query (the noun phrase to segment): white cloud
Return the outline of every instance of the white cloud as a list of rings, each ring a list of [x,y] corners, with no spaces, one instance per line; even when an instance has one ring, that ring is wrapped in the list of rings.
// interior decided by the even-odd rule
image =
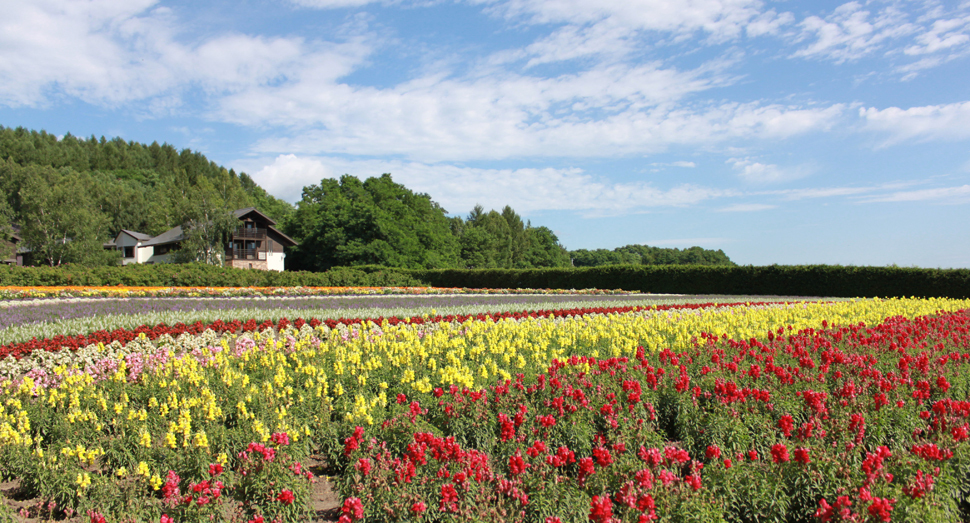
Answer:
[[[714,199],[737,196],[737,191],[683,184],[663,189],[644,182],[617,183],[575,168],[567,169],[545,168],[485,169],[443,164],[377,160],[353,160],[331,157],[300,157],[292,155],[281,155],[257,170],[254,162],[237,162],[237,166],[253,170],[252,178],[270,193],[289,201],[299,201],[302,187],[318,183],[323,178],[336,178],[346,173],[362,179],[390,172],[396,181],[417,192],[428,193],[452,214],[464,214],[477,204],[497,209],[509,204],[520,213],[550,210],[574,211],[586,216],[620,215],[647,211],[655,208],[688,206]]]
[[[746,182],[753,183],[764,184],[786,182],[804,177],[809,174],[809,169],[804,166],[782,168],[775,164],[766,164],[755,161],[749,158],[732,158],[727,161],[737,171],[740,178]]]
[[[907,140],[964,140],[970,138],[970,101],[958,103],[915,107],[907,109],[892,107],[880,110],[875,108],[860,108],[860,116],[865,122],[865,129],[891,135],[884,145],[892,144]]]
[[[291,152],[307,154],[401,155],[419,161],[494,159],[535,156],[600,157],[661,152],[673,144],[708,144],[737,139],[782,139],[831,126],[843,112],[843,105],[815,108],[729,103],[714,106],[678,107],[674,102],[685,92],[707,88],[709,82],[670,70],[656,70],[652,65],[633,69],[621,68],[590,71],[562,78],[546,79],[513,76],[462,81],[430,78],[383,90],[335,85],[327,87],[300,83],[280,88],[259,88],[225,98],[219,117],[248,125],[273,125],[294,127],[289,136],[269,138],[258,143],[255,150],[264,153]]]
[[[147,101],[142,107],[165,112],[176,109],[185,90],[197,85],[212,95],[239,91],[253,86],[284,82],[297,77],[310,81],[332,81],[346,74],[365,59],[371,48],[360,38],[349,38],[346,43],[308,42],[298,37],[261,37],[228,32],[214,37],[201,36],[189,45],[179,41],[178,22],[169,9],[155,6],[157,0],[103,0],[99,2],[80,2],[57,0],[43,0],[36,2],[15,2],[5,7],[0,27],[0,104],[11,106],[38,106],[64,95],[90,103],[111,106],[137,101]]]
[[[875,187],[831,187],[827,188],[815,188],[795,189],[766,192],[762,194],[770,194],[780,196],[786,200],[791,201],[814,198],[831,198],[841,196],[849,196],[867,193],[877,190]]]
[[[916,43],[906,48],[904,52],[909,55],[920,55],[934,53],[943,50],[949,50],[959,47],[965,47],[970,41],[970,15],[959,18],[934,20],[932,27],[915,38]]]
[[[735,204],[717,210],[720,212],[755,212],[777,208],[777,205],[765,204]]]
[[[494,12],[512,19],[523,19],[532,24],[563,24],[586,25],[608,20],[631,31],[657,31],[682,34],[703,31],[718,39],[729,39],[737,37],[751,21],[757,21],[759,30],[763,31],[772,25],[772,11],[762,12],[763,1],[757,0],[511,0],[507,1],[479,0],[475,3],[487,4]]]
[[[888,194],[871,197],[864,200],[866,202],[920,202],[927,201],[948,204],[957,204],[970,203],[970,184],[957,187],[936,188],[907,191],[899,191]]]
[[[812,57],[832,59],[837,63],[858,59],[879,50],[887,41],[915,32],[916,27],[905,20],[905,15],[892,5],[886,7],[875,16],[865,10],[859,2],[854,1],[839,6],[828,17],[809,16],[800,23],[800,39],[815,39],[812,43],[794,53],[794,57]]]
[[[320,9],[329,9],[353,7],[360,7],[372,3],[382,2],[379,0],[289,0],[294,4],[299,6]]]

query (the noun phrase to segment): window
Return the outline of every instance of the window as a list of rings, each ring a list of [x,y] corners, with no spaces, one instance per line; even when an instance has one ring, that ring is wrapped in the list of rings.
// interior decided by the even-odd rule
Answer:
[[[124,258],[134,258],[135,256],[135,247],[133,246],[127,246],[123,248],[124,252]]]

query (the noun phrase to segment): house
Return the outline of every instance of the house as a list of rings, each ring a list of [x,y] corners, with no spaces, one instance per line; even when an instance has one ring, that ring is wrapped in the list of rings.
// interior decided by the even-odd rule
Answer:
[[[253,207],[236,210],[233,214],[240,222],[239,227],[231,234],[225,249],[223,260],[226,266],[264,270],[284,271],[285,247],[297,246],[297,242],[275,228],[276,222]],[[133,231],[122,231],[114,241],[114,248],[124,251],[123,263],[168,263],[172,261],[172,254],[181,247],[181,243],[185,238],[181,227],[177,226],[153,238]]]
[[[146,248],[145,244],[152,239],[150,235],[128,230],[122,230],[114,240],[104,244],[105,248],[112,248],[122,251],[122,264],[127,265],[133,263],[146,263],[153,254],[153,249]]]
[[[0,261],[0,263],[11,265],[16,265],[20,266],[24,265],[24,257],[30,252],[22,245],[22,239],[20,235],[20,227],[16,225],[11,225],[11,233],[8,239],[1,239],[2,243],[8,247],[12,247],[12,253],[8,258]]]

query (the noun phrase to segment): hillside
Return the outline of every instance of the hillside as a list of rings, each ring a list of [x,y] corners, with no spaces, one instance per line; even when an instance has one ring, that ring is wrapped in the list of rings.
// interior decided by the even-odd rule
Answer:
[[[93,265],[111,262],[112,253],[103,251],[99,246],[123,229],[155,235],[205,213],[254,206],[281,223],[294,210],[291,205],[268,194],[244,173],[238,174],[208,160],[203,154],[186,149],[179,151],[169,144],[127,142],[121,139],[78,138],[69,134],[60,139],[49,133],[0,127],[0,188],[4,197],[0,201],[0,223],[19,224],[22,239],[43,253],[37,263],[57,264],[71,262]]]
[[[477,206],[465,217],[451,215],[428,195],[417,193],[394,181],[389,173],[364,180],[348,175],[305,187],[302,200],[295,206],[270,195],[248,176],[210,161],[201,153],[155,142],[149,145],[119,139],[79,138],[68,134],[60,138],[46,132],[0,127],[0,228],[10,233],[9,223],[19,225],[18,235],[33,252],[33,263],[53,266],[71,262],[90,266],[118,264],[118,252],[104,250],[101,245],[125,229],[154,236],[179,225],[210,223],[236,209],[253,206],[278,222],[278,227],[301,244],[288,252],[287,269],[322,271],[338,266],[378,265],[405,268],[527,268],[641,264],[734,265],[724,253],[694,247],[684,250],[632,245],[611,250],[607,249],[567,251],[551,229],[526,222],[508,205],[501,212]],[[212,246],[222,241],[215,237],[206,240]],[[10,255],[9,243],[6,252],[0,252],[0,260]]]

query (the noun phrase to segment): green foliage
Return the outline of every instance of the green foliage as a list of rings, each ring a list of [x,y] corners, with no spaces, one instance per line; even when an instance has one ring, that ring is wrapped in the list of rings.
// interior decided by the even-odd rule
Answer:
[[[370,178],[363,182],[355,177],[346,175],[337,180],[323,179],[319,184],[303,188],[303,197],[286,231],[301,244],[291,255],[291,266],[299,269],[319,271],[342,265],[363,265],[376,264],[392,267],[451,267],[457,264],[458,244],[451,232],[445,211],[426,194],[417,194],[394,182],[388,173],[378,178]]]
[[[7,161],[3,167],[4,184],[16,192],[10,195],[15,199],[18,220],[22,223],[21,230],[24,245],[31,250],[34,263],[53,266],[65,263],[77,263],[85,265],[99,265],[116,264],[120,258],[117,253],[105,251],[102,244],[107,235],[107,219],[98,210],[90,190],[93,182],[88,175],[75,173],[69,167],[58,170],[48,166],[31,165],[22,168]]]
[[[99,286],[167,286],[227,287],[286,287],[313,286],[317,287],[366,286],[425,286],[421,281],[402,271],[380,267],[357,268],[336,267],[326,272],[316,273],[300,271],[258,271],[193,263],[185,264],[175,264],[111,266],[90,267],[68,264],[57,267],[34,267],[0,266],[0,286],[53,286],[76,285]]]
[[[585,268],[455,270],[412,270],[408,273],[432,286],[439,287],[493,288],[616,289],[654,293],[695,294],[855,297],[939,297],[970,298],[970,269],[933,269],[886,267],[855,267],[820,265],[802,266],[645,266],[613,265]]]
[[[577,267],[593,267],[607,265],[704,265],[731,266],[735,265],[722,250],[712,251],[696,246],[685,249],[652,247],[645,245],[629,245],[611,250],[603,249],[590,250],[582,249],[569,252],[573,265]]]
[[[100,244],[112,239],[123,229],[154,235],[180,225],[196,234],[186,243],[197,251],[184,253],[183,260],[213,260],[212,239],[225,232],[224,222],[210,227],[201,223],[207,215],[224,216],[224,211],[253,206],[277,221],[284,220],[293,210],[292,206],[269,195],[244,173],[239,174],[211,162],[203,154],[186,149],[178,153],[172,145],[153,143],[149,146],[120,139],[79,139],[69,134],[60,139],[43,131],[38,132],[0,127],[0,188],[5,196],[0,212],[9,207],[9,220],[24,227],[26,246],[38,245],[39,255],[32,256],[35,264],[81,263],[89,265],[118,263],[118,256],[102,254]],[[40,212],[54,213],[43,216],[44,230],[39,233],[34,225]],[[75,245],[66,245],[65,237]]]
[[[493,210],[486,213],[479,204],[471,211],[466,220],[459,218],[452,218],[451,231],[457,236],[460,247],[461,266],[469,269],[505,268],[568,267],[569,263],[568,253],[551,230],[545,227],[534,228],[529,224],[525,224],[510,206],[505,206],[500,214]]]

